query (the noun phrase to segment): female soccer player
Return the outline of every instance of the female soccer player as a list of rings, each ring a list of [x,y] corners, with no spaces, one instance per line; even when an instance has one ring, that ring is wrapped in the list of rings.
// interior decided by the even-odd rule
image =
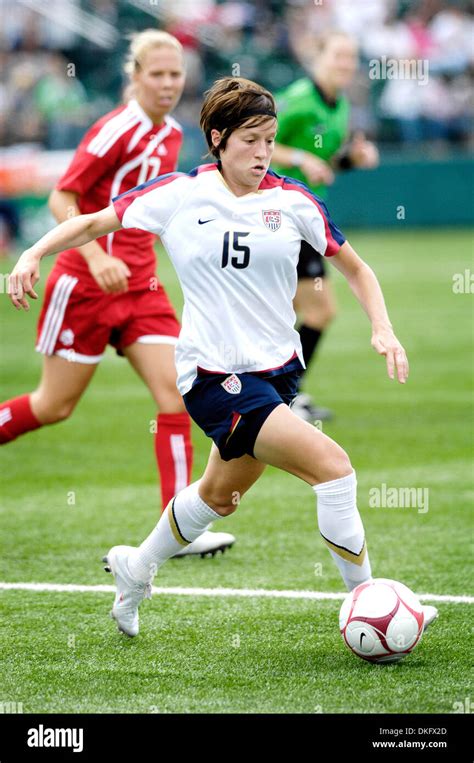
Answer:
[[[295,316],[292,305],[297,279],[296,269],[301,239],[307,240],[342,272],[371,321],[373,349],[386,357],[388,376],[405,383],[409,371],[406,353],[392,330],[380,286],[372,270],[361,260],[331,220],[324,204],[303,184],[269,171],[277,125],[274,99],[268,91],[245,79],[228,77],[207,91],[201,114],[201,126],[216,162],[200,166],[187,174],[175,172],[150,181],[114,199],[113,204],[98,213],[82,215],[62,223],[22,255],[9,279],[10,298],[17,308],[28,308],[27,294],[35,299],[34,284],[38,280],[40,258],[124,228],[135,227],[159,234],[175,266],[185,297],[182,328],[176,348],[178,386],[190,415],[214,442],[203,478],[178,492],[147,539],[138,547],[112,546],[105,559],[116,580],[117,590],[112,612],[119,629],[132,637],[139,632],[138,605],[150,593],[153,576],[165,561],[200,535],[207,524],[233,513],[242,497],[269,464],[291,473],[310,485],[316,495],[319,529],[349,590],[372,577],[363,528],[356,502],[356,477],[347,454],[336,442],[295,415],[290,408],[303,365],[300,337],[294,328]]]
[[[147,231],[125,230],[61,253],[49,277],[38,327],[37,350],[44,355],[41,383],[34,391],[0,404],[0,444],[10,442],[22,434],[68,418],[86,389],[109,343],[125,356],[151,392],[159,411],[154,434],[163,509],[174,494],[189,483],[192,469],[192,450],[190,420],[176,386],[174,349],[180,329],[174,310],[164,289],[155,276],[154,236]],[[185,81],[182,47],[176,38],[162,31],[150,29],[133,36],[125,69],[130,79],[127,102],[98,120],[84,136],[68,169],[50,196],[50,207],[58,222],[80,214],[96,212],[108,205],[113,197],[145,181],[176,169],[182,140],[182,127],[169,115],[180,99]],[[184,551],[188,553],[205,553],[227,548],[235,540],[232,535],[206,531],[196,544]]]
[[[350,104],[344,92],[353,79],[357,68],[357,46],[355,40],[345,33],[333,30],[322,35],[316,46],[312,76],[297,80],[278,96],[279,129],[272,162],[277,172],[284,172],[308,184],[313,192],[325,198],[327,186],[334,182],[334,170],[346,170],[353,167],[369,169],[378,165],[378,154],[376,146],[359,133],[345,146],[349,130]],[[310,243],[302,241],[298,266],[298,285],[295,298],[295,309],[302,319],[299,329],[305,363],[308,368],[323,334],[335,315],[336,305],[322,256]],[[312,424],[315,419],[324,420],[331,417],[331,411],[314,404],[308,393],[299,392],[293,407],[294,412]],[[299,383],[299,389],[302,383],[303,374]]]

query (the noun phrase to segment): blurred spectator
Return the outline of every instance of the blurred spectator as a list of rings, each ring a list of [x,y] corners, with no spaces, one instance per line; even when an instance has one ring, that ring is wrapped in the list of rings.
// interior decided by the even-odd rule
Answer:
[[[474,22],[472,16],[453,6],[440,11],[433,19],[430,28],[433,44],[431,67],[433,71],[438,70],[448,74],[464,73],[468,67],[474,65]]]
[[[332,0],[331,5],[333,13],[333,24],[339,28],[356,37],[360,43],[372,32],[384,24],[386,20],[396,12],[398,5],[397,0],[366,0],[362,3],[354,3],[353,0]]]
[[[0,121],[0,136],[2,145],[24,142],[40,142],[50,149],[73,148],[80,139],[90,119],[89,109],[86,92],[75,76],[68,76],[68,71],[74,75],[75,69],[58,53],[45,51],[35,52],[17,52],[7,58],[3,80],[0,84],[0,101],[4,110],[3,117]]]
[[[89,117],[86,92],[76,77],[74,64],[67,62],[59,53],[51,53],[48,57],[44,74],[40,77],[33,91],[33,102],[37,112],[45,125],[46,147],[52,150],[57,150],[76,146],[79,142],[88,125]]]
[[[428,141],[467,142],[472,132],[472,120],[473,112],[472,95],[473,22],[468,13],[437,0],[426,0],[408,8],[407,13],[400,18],[391,18],[372,36],[367,36],[365,43],[366,55],[407,65],[411,61],[413,74],[408,78],[401,68],[392,78],[388,77],[380,97],[379,108],[380,116],[392,119],[397,127],[399,140],[409,143]]]
[[[74,14],[75,8],[80,6],[79,0],[48,0],[47,5],[49,15],[45,15],[23,5],[15,0],[0,0],[0,17],[2,21],[0,28],[0,47],[11,50],[28,50],[33,51],[39,48],[60,49],[66,49],[72,47],[78,40],[77,35],[74,31]],[[67,23],[52,23],[50,18],[61,19]]]
[[[283,88],[303,75],[311,58],[315,38],[327,28],[340,28],[358,38],[363,60],[350,92],[354,127],[367,131],[379,141],[418,142],[428,140],[463,143],[470,133],[473,110],[471,91],[472,85],[474,24],[463,0],[364,0],[363,4],[345,0],[165,0],[147,4],[147,13],[128,0],[48,0],[47,5],[38,4],[38,12],[11,0],[0,0],[0,72],[0,140],[4,145],[36,141],[50,148],[74,148],[88,123],[121,99],[124,82],[120,59],[126,47],[128,33],[157,24],[178,37],[184,46],[188,76],[185,94],[177,114],[198,145],[200,138],[196,130],[203,91],[219,76],[233,74],[255,79],[272,90]],[[368,71],[372,62],[411,60],[429,61],[429,75],[425,84],[411,78],[382,76],[372,80]],[[119,30],[119,43],[109,48],[100,48],[73,22],[79,9],[95,16]],[[53,24],[45,14],[55,12],[57,21]],[[71,77],[68,64],[73,63],[77,69]]]
[[[5,107],[5,118],[1,123],[1,137],[3,146],[18,142],[44,141],[44,131],[40,116],[33,103],[33,92],[39,76],[44,66],[44,53],[28,54],[17,53],[8,58],[4,73],[3,92],[3,99]]]
[[[270,2],[259,1],[253,4],[245,2],[230,2],[217,6],[215,15],[207,36],[202,42],[206,72],[206,83],[209,86],[217,76],[233,75],[257,80],[264,86],[274,89],[286,86],[302,72],[289,46],[288,33],[284,20]]]

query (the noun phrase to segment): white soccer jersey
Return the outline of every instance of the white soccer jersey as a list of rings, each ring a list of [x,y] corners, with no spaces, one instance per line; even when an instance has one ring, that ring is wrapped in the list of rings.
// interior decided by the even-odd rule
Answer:
[[[116,198],[113,205],[124,228],[141,228],[159,235],[177,271],[185,299],[180,337],[176,349],[178,388],[182,395],[189,391],[199,369],[215,372],[234,373],[262,371],[279,368],[296,354],[304,365],[299,334],[294,328],[295,316],[292,304],[297,284],[297,264],[302,238],[324,256],[333,256],[344,242],[344,237],[331,221],[324,204],[304,184],[268,171],[257,191],[238,197],[228,188],[216,164],[206,164],[188,173],[173,173],[159,177]]]

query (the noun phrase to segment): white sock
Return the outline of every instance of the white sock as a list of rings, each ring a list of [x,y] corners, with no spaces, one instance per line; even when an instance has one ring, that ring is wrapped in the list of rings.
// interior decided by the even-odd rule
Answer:
[[[319,530],[329,548],[330,552],[340,571],[347,588],[351,590],[361,583],[371,579],[371,569],[366,547],[363,524],[356,503],[356,478],[354,470],[349,476],[312,486],[317,498],[317,510]]]
[[[180,491],[170,503],[163,513],[156,527],[129,558],[128,565],[131,575],[142,582],[149,582],[163,563],[202,534],[211,522],[222,517],[211,509],[201,498],[198,493],[199,480]]]

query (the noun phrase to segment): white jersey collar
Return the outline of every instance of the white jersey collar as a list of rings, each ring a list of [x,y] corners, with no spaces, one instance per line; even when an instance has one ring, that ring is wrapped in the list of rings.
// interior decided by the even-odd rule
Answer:
[[[136,99],[131,99],[128,103],[128,108],[139,117],[141,121],[147,128],[147,130],[151,130],[155,126],[153,122],[140,105]],[[165,117],[163,124],[166,120]]]

